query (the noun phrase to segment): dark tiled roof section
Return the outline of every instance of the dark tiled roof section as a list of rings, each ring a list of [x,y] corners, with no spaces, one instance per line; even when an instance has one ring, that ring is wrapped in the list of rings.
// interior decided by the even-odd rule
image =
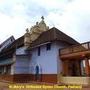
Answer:
[[[36,46],[47,42],[51,42],[56,40],[60,41],[65,42],[71,45],[79,44],[79,43],[64,33],[57,29],[57,28],[54,27],[50,29],[49,30],[42,33],[36,40],[31,43],[29,48],[35,47]],[[23,36],[15,40],[11,45],[4,49],[2,50],[4,51],[0,52],[0,57],[3,53],[4,55],[6,51],[8,54],[8,50],[9,51],[15,50],[15,49],[20,47],[24,45],[24,34]]]
[[[23,36],[19,38],[14,41],[8,48],[10,49],[17,48],[23,45],[24,45],[24,36]]]
[[[44,32],[34,41],[30,44],[30,48],[33,47],[34,47],[41,44],[48,42],[57,40],[65,42],[71,45],[79,44],[79,43],[64,33],[57,29],[57,28],[54,27],[50,29],[49,30]]]
[[[69,36],[56,28],[54,28],[56,36],[56,39],[62,41],[64,41],[72,45],[79,44],[79,42],[78,42],[74,39]]]
[[[16,42],[16,46],[17,48],[24,45],[24,34],[23,36],[17,39]]]
[[[14,41],[11,45],[4,49],[0,52],[0,57],[5,55],[11,52],[12,51],[13,51],[17,48],[24,45],[24,36],[23,36],[19,38]],[[5,54],[5,52],[6,52],[6,53]]]

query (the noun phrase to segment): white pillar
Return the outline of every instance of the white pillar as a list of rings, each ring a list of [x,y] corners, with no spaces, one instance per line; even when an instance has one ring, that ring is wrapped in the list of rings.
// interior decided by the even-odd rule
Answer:
[[[86,76],[89,76],[90,74],[90,70],[89,63],[89,59],[87,58],[85,58],[85,70]]]
[[[12,64],[11,67],[11,75],[15,74],[14,73],[14,64]]]
[[[11,66],[11,75],[15,74],[15,70],[16,58],[16,54],[14,52],[12,59],[14,62]]]
[[[84,75],[84,68],[83,59],[81,62],[81,75]]]

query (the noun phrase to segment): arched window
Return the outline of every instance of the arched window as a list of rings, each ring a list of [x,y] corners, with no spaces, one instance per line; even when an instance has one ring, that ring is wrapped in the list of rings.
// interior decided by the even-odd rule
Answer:
[[[36,74],[39,74],[39,66],[37,65],[35,69],[36,70]]]

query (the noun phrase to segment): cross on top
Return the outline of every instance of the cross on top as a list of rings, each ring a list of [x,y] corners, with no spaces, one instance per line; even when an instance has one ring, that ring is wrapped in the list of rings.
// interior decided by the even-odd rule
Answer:
[[[42,16],[41,19],[44,20],[44,16]]]

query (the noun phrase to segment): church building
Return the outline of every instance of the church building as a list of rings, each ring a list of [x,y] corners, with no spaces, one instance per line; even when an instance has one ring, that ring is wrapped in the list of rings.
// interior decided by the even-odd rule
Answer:
[[[83,46],[75,40],[61,31],[55,27],[49,28],[46,24],[44,20],[44,19],[43,15],[40,22],[36,22],[36,24],[30,28],[28,28],[26,29],[26,33],[22,36],[15,40],[13,36],[12,36],[5,41],[5,42],[0,45],[0,80],[5,80],[15,82],[32,82],[30,81],[39,82],[58,83],[58,75],[65,76],[79,76],[90,75],[89,66],[88,61],[86,61],[86,66],[88,66],[87,69],[84,68],[84,66],[83,59],[85,59],[85,58],[81,58],[86,56],[84,53],[81,53],[77,55],[75,53],[76,52],[81,49],[86,50],[86,47]],[[80,47],[78,47],[74,48],[76,45]],[[73,51],[75,55],[70,55],[73,53]],[[87,57],[88,56],[90,52],[88,52]],[[85,75],[85,70],[86,70],[86,74]],[[73,50],[72,48],[73,47]],[[77,51],[74,51],[75,50]]]

